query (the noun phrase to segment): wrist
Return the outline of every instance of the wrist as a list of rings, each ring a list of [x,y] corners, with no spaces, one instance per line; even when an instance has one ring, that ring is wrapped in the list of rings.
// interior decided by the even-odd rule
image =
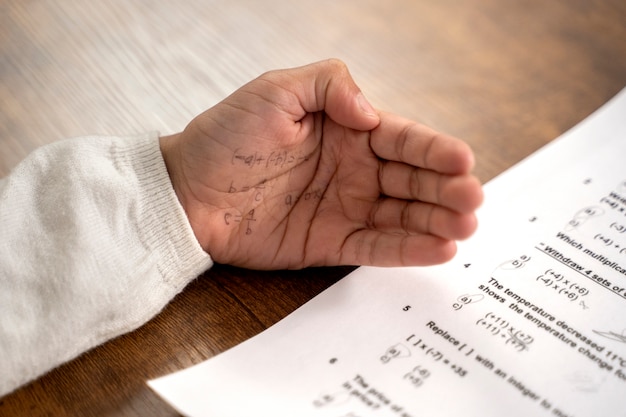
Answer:
[[[159,137],[159,143],[161,151],[171,183],[177,198],[186,216],[196,239],[205,252],[209,252],[209,230],[211,216],[207,215],[205,206],[200,202],[195,200],[192,193],[189,188],[184,171],[184,166],[185,162],[181,150],[182,133],[178,133],[166,136]]]

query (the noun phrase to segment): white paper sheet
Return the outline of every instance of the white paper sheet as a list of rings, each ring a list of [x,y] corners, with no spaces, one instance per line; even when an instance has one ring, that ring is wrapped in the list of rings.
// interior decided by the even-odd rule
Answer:
[[[486,202],[479,212],[480,226],[475,236],[461,244],[455,260],[437,267],[391,269],[359,268],[270,329],[232,349],[192,368],[149,382],[151,387],[183,414],[190,416],[356,417],[369,416],[411,417],[424,416],[626,416],[626,89],[604,107],[558,139],[486,185]]]

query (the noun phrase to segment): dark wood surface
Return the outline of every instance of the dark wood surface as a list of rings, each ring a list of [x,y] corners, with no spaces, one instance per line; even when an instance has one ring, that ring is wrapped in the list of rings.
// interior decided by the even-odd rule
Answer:
[[[465,139],[475,150],[477,161],[476,173],[484,183],[570,128],[626,86],[626,3],[622,0],[515,0],[389,0],[303,0],[153,1],[131,0],[0,0],[0,175],[4,175],[34,148],[61,138],[89,134],[122,134],[156,130],[166,134],[181,130],[192,117],[265,70],[295,66],[330,57],[343,59],[372,103]],[[198,363],[262,331],[351,271],[351,268],[324,268],[295,271],[258,272],[217,265],[182,292],[160,315],[138,330],[99,347],[0,400],[0,416],[169,416],[177,414],[146,387],[145,380]]]

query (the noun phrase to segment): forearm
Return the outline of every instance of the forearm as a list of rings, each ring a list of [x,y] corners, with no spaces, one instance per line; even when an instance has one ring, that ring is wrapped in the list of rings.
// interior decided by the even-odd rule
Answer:
[[[156,134],[133,138],[85,138],[57,143],[38,150],[15,169],[11,175],[0,183],[0,318],[0,396],[64,362],[109,339],[139,327],[160,311],[166,303],[188,283],[211,265],[211,260],[198,244],[173,190],[162,159]]]

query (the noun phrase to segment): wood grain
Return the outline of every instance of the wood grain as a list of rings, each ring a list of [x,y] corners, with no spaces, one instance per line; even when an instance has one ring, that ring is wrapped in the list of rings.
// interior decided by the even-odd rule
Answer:
[[[144,0],[0,0],[0,175],[4,175],[36,147],[66,137],[90,134],[124,134],[155,130],[165,134],[181,130],[193,116],[216,103],[239,86],[267,70],[295,66],[330,57],[344,59],[367,96],[377,107],[404,115],[465,139],[476,150],[476,173],[483,182],[489,180],[580,121],[626,85],[626,3],[622,0],[524,0],[513,2],[497,0],[392,0],[383,2],[371,0],[265,0],[189,0],[182,2],[155,2]],[[296,271],[256,272],[218,265],[190,285],[160,315],[140,329],[97,348],[0,400],[0,415],[21,416],[75,415],[168,416],[177,414],[146,388],[145,380],[200,362],[250,337],[274,323],[349,272],[352,268],[325,268]]]

